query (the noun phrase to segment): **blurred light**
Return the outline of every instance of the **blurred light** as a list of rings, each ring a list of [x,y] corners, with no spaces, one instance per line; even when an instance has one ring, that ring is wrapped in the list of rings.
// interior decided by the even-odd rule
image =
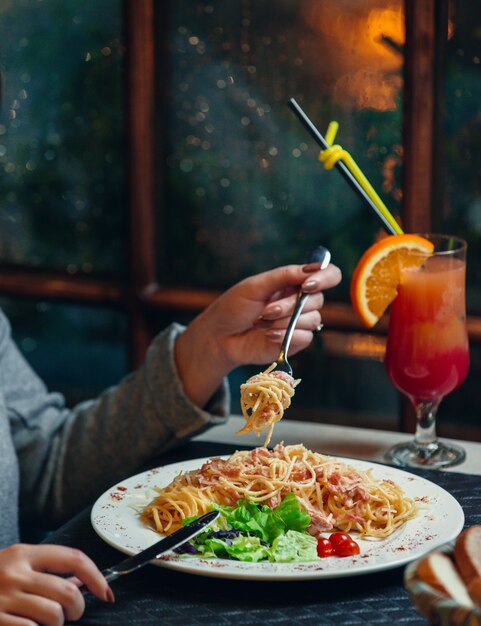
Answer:
[[[334,81],[333,86],[333,94],[338,103],[353,102],[359,108],[369,108],[379,110],[396,110],[396,98],[402,85],[401,69],[403,61],[402,50],[405,41],[403,6],[399,0],[392,0],[390,4],[380,0],[365,0],[346,11],[342,3],[324,2],[310,5],[308,10],[304,12],[310,27],[321,33],[323,40],[329,41],[329,47],[333,52],[329,60]]]
[[[376,360],[377,361],[383,361],[385,352],[386,340],[384,337],[360,333],[351,333],[347,334],[336,331],[324,331],[321,337],[327,352],[334,355]]]
[[[21,348],[23,352],[33,352],[37,347],[37,343],[34,338],[28,337],[26,337],[21,340]]]

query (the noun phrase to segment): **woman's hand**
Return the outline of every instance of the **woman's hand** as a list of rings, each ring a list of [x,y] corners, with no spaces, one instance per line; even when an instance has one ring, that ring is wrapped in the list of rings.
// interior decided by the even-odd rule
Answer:
[[[271,364],[277,356],[300,289],[310,294],[293,334],[289,354],[293,354],[307,347],[312,340],[312,333],[321,323],[320,311],[324,302],[323,290],[336,286],[341,281],[341,271],[333,264],[321,271],[318,263],[306,266],[291,265],[278,268],[247,278],[230,288],[192,322],[176,343],[176,363],[186,393],[193,402],[200,406],[204,406],[225,375],[238,366],[244,364]]]
[[[85,610],[85,600],[77,587],[84,583],[96,597],[107,602],[114,602],[113,593],[104,577],[93,562],[81,551],[68,547],[56,545],[38,545],[17,544],[0,551],[0,626],[58,626],[63,625],[65,620],[78,620]],[[64,578],[55,574],[71,574],[76,578]]]

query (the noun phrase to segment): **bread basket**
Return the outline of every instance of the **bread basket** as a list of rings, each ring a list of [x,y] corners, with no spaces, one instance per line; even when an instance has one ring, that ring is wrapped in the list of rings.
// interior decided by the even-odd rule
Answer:
[[[469,607],[460,604],[447,595],[445,595],[421,579],[417,569],[421,559],[407,565],[404,572],[404,583],[413,604],[417,611],[426,619],[428,624],[439,626],[481,626],[481,606]],[[453,559],[453,545],[447,545],[437,550]]]

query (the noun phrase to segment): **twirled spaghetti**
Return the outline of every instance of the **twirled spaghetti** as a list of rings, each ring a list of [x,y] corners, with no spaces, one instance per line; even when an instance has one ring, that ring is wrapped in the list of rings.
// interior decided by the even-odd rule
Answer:
[[[279,443],[271,450],[259,447],[251,451],[238,451],[227,459],[214,458],[203,464],[200,469],[178,475],[167,487],[155,489],[159,494],[141,513],[142,520],[161,533],[170,534],[180,527],[184,519],[202,514],[212,509],[212,504],[233,505],[243,498],[275,508],[289,492],[293,492],[311,518],[310,533],[316,535],[334,528],[345,532],[356,531],[362,536],[385,537],[416,514],[415,503],[404,495],[400,487],[390,480],[380,480],[373,478],[370,471],[360,471],[334,458],[310,451],[301,444],[285,446]]]
[[[251,377],[240,387],[242,412],[246,422],[245,426],[235,434],[242,435],[253,431],[258,437],[262,431],[267,430],[264,446],[269,444],[274,426],[283,416],[284,412],[290,405],[291,399],[294,394],[296,385],[300,382],[285,372],[279,371],[273,371],[276,366],[275,362],[264,371]]]

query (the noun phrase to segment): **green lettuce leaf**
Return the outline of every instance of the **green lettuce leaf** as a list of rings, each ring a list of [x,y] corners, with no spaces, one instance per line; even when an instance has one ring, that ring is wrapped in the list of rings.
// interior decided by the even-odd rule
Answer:
[[[285,534],[280,536],[275,539],[270,550],[269,561],[282,563],[291,562],[306,562],[318,560],[317,549],[317,539],[306,533],[299,532],[294,530],[290,530]]]
[[[306,531],[311,521],[309,514],[304,510],[302,510],[298,499],[293,493],[289,493],[275,510],[276,514],[281,517],[287,530],[295,530],[299,532]]]
[[[246,499],[239,500],[235,506],[212,505],[212,509],[219,510],[221,514],[211,526],[192,540],[191,544],[205,557],[227,558],[250,562],[266,560],[273,562],[297,562],[317,560],[317,540],[309,535],[306,530],[310,523],[310,516],[301,508],[298,498],[290,492],[274,510],[267,506],[254,503]],[[185,524],[197,518],[185,519]],[[235,537],[236,531],[240,533]]]
[[[222,539],[216,538],[206,538],[201,545],[195,545],[199,551],[205,557],[232,558],[240,561],[255,562],[268,559],[270,554],[270,548],[262,544],[258,537],[241,535],[230,541],[230,543]]]
[[[243,532],[253,534],[269,544],[273,542],[275,538],[284,534],[289,530],[295,530],[299,532],[305,531],[310,523],[310,516],[302,510],[298,499],[293,493],[289,493],[276,509],[272,509],[265,505],[258,505],[246,499],[240,500],[235,507],[222,506],[214,504],[213,508],[220,511],[228,527],[235,528]]]

